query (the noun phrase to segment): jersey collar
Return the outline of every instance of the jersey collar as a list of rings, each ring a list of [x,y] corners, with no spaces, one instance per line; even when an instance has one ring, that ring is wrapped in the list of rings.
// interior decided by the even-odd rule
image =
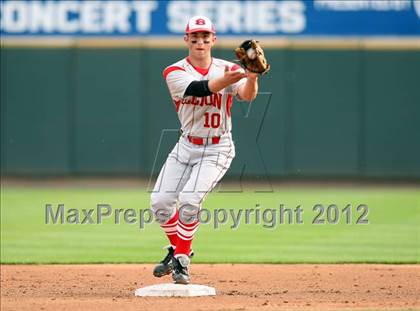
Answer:
[[[207,75],[213,62],[213,58],[211,59],[211,63],[208,68],[203,68],[196,66],[193,65],[190,61],[189,57],[190,56],[186,57],[186,61],[199,73],[204,76]]]

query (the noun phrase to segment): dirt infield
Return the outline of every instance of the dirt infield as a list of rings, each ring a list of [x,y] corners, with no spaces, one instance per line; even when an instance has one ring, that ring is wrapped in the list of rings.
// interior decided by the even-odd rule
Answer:
[[[169,277],[156,279],[151,275],[152,265],[106,265],[1,265],[1,310],[127,310],[315,310],[372,309],[401,310],[420,309],[420,265],[364,265],[360,264],[328,265],[278,265],[222,264],[212,265],[196,264],[192,266],[191,271],[194,283],[216,287],[217,297],[193,298],[141,298],[133,296],[135,289],[145,286],[170,281]]]

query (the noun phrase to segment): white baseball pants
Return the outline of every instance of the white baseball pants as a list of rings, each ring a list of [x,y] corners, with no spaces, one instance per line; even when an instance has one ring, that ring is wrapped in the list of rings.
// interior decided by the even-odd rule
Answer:
[[[157,221],[162,225],[168,222],[176,212],[176,204],[179,203],[179,218],[182,223],[187,224],[194,223],[197,219],[198,213],[206,196],[216,185],[224,175],[230,166],[232,161],[235,156],[235,147],[230,133],[222,135],[218,144],[198,145],[192,144],[186,136],[181,136],[178,142],[169,155],[164,165],[161,170],[155,185],[151,198],[151,206]]]

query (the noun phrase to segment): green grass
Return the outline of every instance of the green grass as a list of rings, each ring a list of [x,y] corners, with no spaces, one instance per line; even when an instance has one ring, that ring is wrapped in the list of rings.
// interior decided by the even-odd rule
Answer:
[[[281,203],[288,207],[303,206],[304,224],[280,224],[274,229],[264,228],[263,224],[244,224],[244,218],[238,229],[232,230],[229,224],[223,225],[218,229],[213,229],[213,223],[201,226],[194,242],[196,254],[194,262],[224,262],[311,263],[367,262],[404,263],[420,262],[420,190],[387,187],[367,188],[297,188],[278,189],[272,193],[257,193],[248,191],[243,193],[213,193],[208,197],[205,207],[210,210],[224,208],[237,210],[254,208],[257,203],[261,209],[277,209]],[[75,208],[79,210],[95,208],[98,203],[110,204],[114,209],[123,208],[146,209],[149,203],[149,195],[145,190],[115,188],[111,189],[41,188],[5,187],[1,193],[1,263],[50,263],[155,262],[165,254],[162,248],[167,242],[159,227],[155,224],[146,225],[145,229],[139,230],[139,224],[113,224],[110,218],[101,225],[63,224],[45,224],[45,204],[65,204],[66,209]],[[312,225],[315,214],[312,209],[316,203],[327,205],[334,203],[341,209],[351,203],[354,207],[364,202],[369,208],[369,224],[361,225],[353,224],[359,213],[353,212],[352,224],[346,224],[344,216],[340,218],[339,224]]]

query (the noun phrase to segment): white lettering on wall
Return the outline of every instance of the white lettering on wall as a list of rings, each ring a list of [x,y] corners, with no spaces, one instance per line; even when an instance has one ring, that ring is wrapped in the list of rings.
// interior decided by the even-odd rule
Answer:
[[[137,1],[133,3],[133,8],[136,13],[136,28],[138,32],[143,33],[150,31],[152,23],[152,18],[151,16],[152,12],[158,8],[158,2],[156,1],[141,1],[137,2]]]
[[[108,33],[116,32],[125,33],[129,32],[130,30],[129,15],[130,17],[130,8],[127,2],[121,1],[113,1],[111,2],[106,2],[104,9],[104,17],[103,30]]]
[[[2,24],[2,30],[4,30],[11,33],[15,33],[24,32],[28,30],[29,12],[29,8],[26,2],[22,1],[14,1],[10,2],[2,3]]]
[[[75,1],[62,1],[58,3],[56,15],[57,19],[56,31],[63,33],[73,33],[79,31],[79,20],[76,18],[70,19],[70,14],[76,15],[79,10],[79,2]]]
[[[158,8],[158,1],[27,1],[1,1],[1,27],[2,31],[10,33],[53,33],[55,32],[69,34],[78,32],[92,34],[100,33],[104,32],[109,33],[117,32],[122,33],[128,33],[136,31],[142,33],[150,32],[152,25],[152,12]],[[133,26],[130,22],[130,18],[134,21]]]
[[[279,32],[290,33],[298,33],[304,31],[306,26],[305,6],[305,2],[301,0],[291,0],[287,1],[195,1],[171,1],[167,7],[168,24],[167,25],[169,30],[175,33],[180,33],[184,32],[188,18],[195,15],[205,15],[212,19],[216,27],[216,32],[249,33],[275,33]]]

